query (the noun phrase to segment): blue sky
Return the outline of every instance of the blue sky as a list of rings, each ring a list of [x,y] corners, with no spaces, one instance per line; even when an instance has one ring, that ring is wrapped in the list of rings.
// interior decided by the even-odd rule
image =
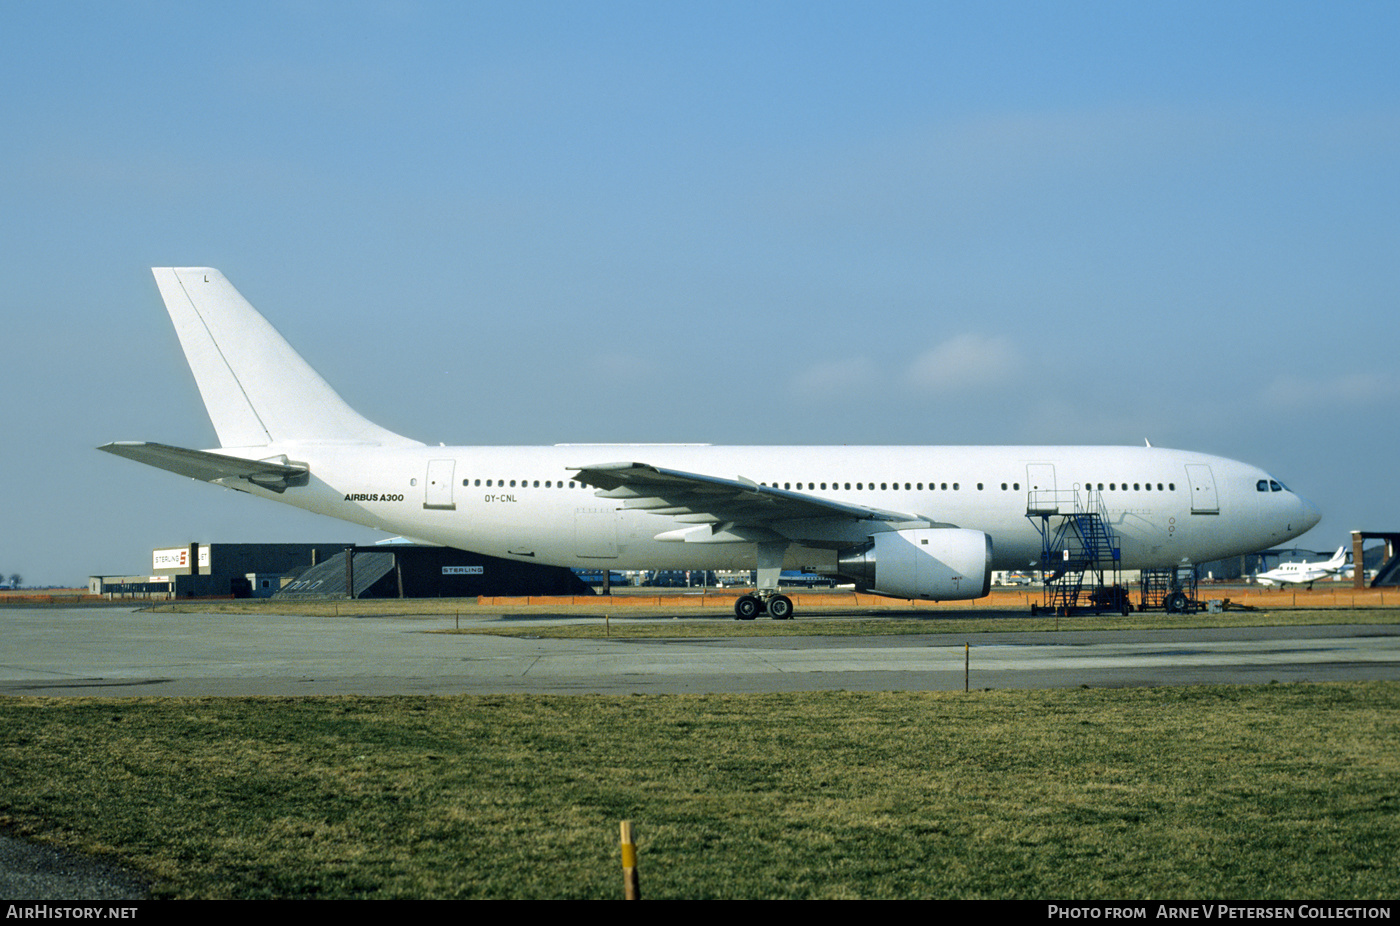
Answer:
[[[202,447],[216,443],[147,269],[161,264],[218,266],[351,403],[381,425],[429,442],[481,444],[615,440],[732,443],[1142,443],[1214,452],[1263,466],[1322,506],[1326,519],[1303,543],[1330,551],[1354,528],[1400,528],[1400,493],[1388,469],[1397,455],[1396,297],[1400,275],[1400,5],[1386,3],[731,3],[135,2],[0,4],[0,274],[5,310],[3,509],[0,568],[33,584],[80,584],[89,573],[145,572],[151,548],[200,540],[374,540],[378,535],[97,453],[95,445],[126,438]]]

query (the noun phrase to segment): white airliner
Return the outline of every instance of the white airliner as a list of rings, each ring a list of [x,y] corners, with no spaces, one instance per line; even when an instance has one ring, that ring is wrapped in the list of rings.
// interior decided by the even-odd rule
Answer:
[[[1320,579],[1337,576],[1348,568],[1346,561],[1346,548],[1342,545],[1331,558],[1325,561],[1284,563],[1272,570],[1256,574],[1255,578],[1261,585],[1307,584],[1311,588],[1314,582]]]
[[[619,444],[504,447],[433,447],[386,430],[353,411],[218,271],[206,268],[158,268],[153,271],[221,445],[208,451],[141,442],[110,443],[100,449],[167,470],[392,533],[512,560],[561,566],[621,569],[758,569],[758,592],[738,599],[736,616],[790,618],[793,602],[777,592],[780,569],[841,575],[876,593],[908,599],[965,600],[987,595],[992,570],[1023,569],[1039,560],[1043,541],[1036,522],[1101,504],[1120,542],[1122,568],[1162,567],[1208,561],[1275,546],[1307,531],[1321,519],[1317,508],[1254,466],[1214,456],[1152,447],[999,446],[740,446]]]

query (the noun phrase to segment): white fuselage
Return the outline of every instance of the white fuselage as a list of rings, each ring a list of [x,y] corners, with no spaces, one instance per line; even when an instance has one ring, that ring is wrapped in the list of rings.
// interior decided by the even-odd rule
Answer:
[[[913,513],[930,521],[983,531],[993,539],[994,569],[1020,569],[1040,561],[1041,535],[1027,511],[1037,493],[1077,491],[1081,500],[1095,493],[1120,541],[1124,569],[1204,562],[1268,548],[1300,535],[1319,521],[1317,509],[1252,466],[1215,456],[1153,447],[989,446],[918,447],[637,445],[566,445],[547,447],[385,447],[309,442],[240,449],[220,448],[220,453],[263,459],[280,454],[310,467],[309,483],[278,493],[245,484],[239,487],[270,499],[411,538],[510,559],[554,565],[662,569],[753,568],[755,544],[654,539],[695,525],[597,497],[597,490],[572,480],[579,467],[628,461],[761,484],[878,509]],[[828,526],[803,525],[784,562],[787,567],[833,572],[837,551],[861,543],[890,526],[871,521],[833,519]]]
[[[847,575],[866,587],[909,599],[958,600],[984,594],[993,569],[1019,569],[1041,562],[1042,537],[1067,523],[1099,525],[1095,518],[1065,520],[1070,513],[1089,512],[1109,523],[1123,567],[1168,567],[1257,551],[1300,536],[1320,519],[1316,508],[1255,467],[1218,457],[1150,447],[722,447],[703,445],[565,445],[549,447],[430,447],[381,427],[356,413],[214,267],[164,268],[152,272],[222,446],[206,452],[151,442],[117,441],[100,449],[146,464],[407,537],[503,558],[563,567],[757,569],[758,597],[740,598],[735,616],[751,619],[762,607],[779,620],[791,616],[791,602],[775,592],[781,567]]]

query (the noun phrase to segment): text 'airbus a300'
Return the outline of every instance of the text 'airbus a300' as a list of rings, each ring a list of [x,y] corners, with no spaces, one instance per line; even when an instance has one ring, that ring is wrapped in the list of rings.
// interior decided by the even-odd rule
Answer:
[[[778,573],[787,568],[847,577],[860,588],[905,599],[964,600],[986,596],[993,569],[1024,569],[1041,556],[1042,536],[1031,517],[1082,510],[1091,502],[1105,513],[1120,542],[1123,569],[1204,562],[1279,545],[1318,523],[1318,509],[1255,467],[1224,458],[1154,447],[999,446],[921,447],[638,445],[561,445],[550,447],[433,447],[386,430],[353,411],[218,271],[207,268],[157,268],[153,273],[221,444],[210,451],[141,442],[117,442],[100,449],[177,473],[407,537],[507,559],[561,566],[618,569],[758,569],[758,592],[739,598],[737,616],[791,617],[792,601],[778,592]]]

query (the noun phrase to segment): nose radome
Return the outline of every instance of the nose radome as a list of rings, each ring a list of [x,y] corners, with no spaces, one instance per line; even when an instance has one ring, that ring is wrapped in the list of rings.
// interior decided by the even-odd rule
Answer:
[[[1322,515],[1317,506],[1310,501],[1300,496],[1299,495],[1298,499],[1302,509],[1302,515],[1303,531],[1309,530],[1321,521]]]

